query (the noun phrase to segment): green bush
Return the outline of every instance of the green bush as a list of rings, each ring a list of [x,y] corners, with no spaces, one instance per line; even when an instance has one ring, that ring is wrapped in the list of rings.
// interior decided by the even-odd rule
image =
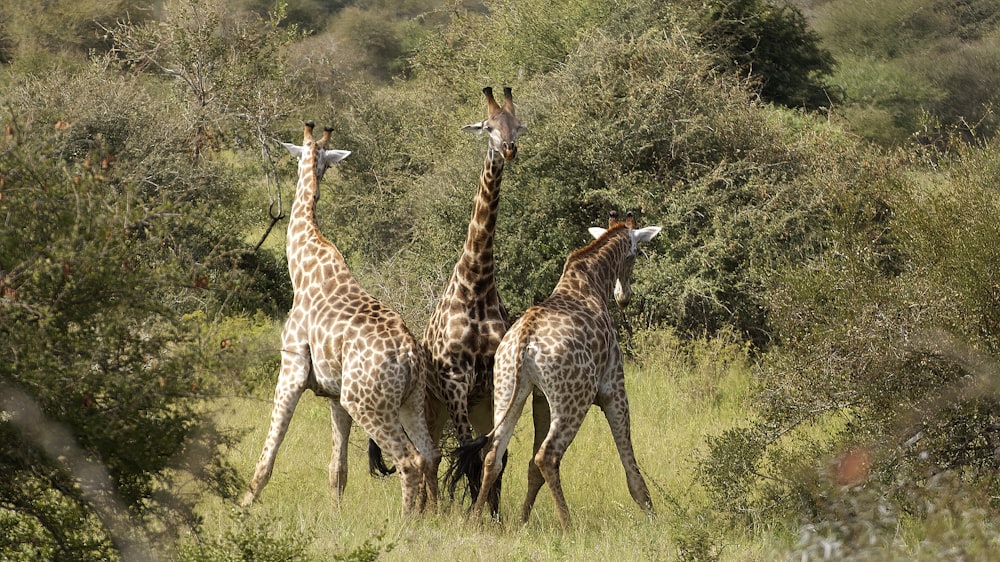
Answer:
[[[833,72],[835,64],[832,54],[821,46],[820,37],[808,24],[802,13],[793,5],[765,0],[722,0],[709,3],[697,13],[701,20],[695,25],[707,50],[714,55],[720,68],[747,78],[755,83],[763,99],[788,107],[829,108],[831,104],[840,101],[840,92],[828,86],[825,81]]]
[[[760,420],[712,439],[702,467],[716,507],[734,516],[759,523],[765,511],[818,520],[832,500],[816,489],[837,480],[833,475],[817,479],[814,474],[837,452],[862,447],[872,452],[860,481],[884,492],[952,471],[978,481],[996,473],[995,421],[1000,413],[995,389],[997,342],[995,271],[981,265],[995,262],[1000,209],[993,198],[997,177],[998,148],[992,145],[985,150],[962,149],[955,158],[936,162],[939,171],[911,177],[892,165],[871,173],[870,181],[882,187],[883,208],[859,208],[856,214],[845,213],[826,251],[776,277],[768,304],[778,344],[763,360],[759,373]],[[914,507],[907,492],[890,498],[895,509],[908,514]],[[865,213],[882,218],[864,222]]]
[[[5,139],[0,178],[4,188],[0,211],[5,216],[0,261],[0,338],[0,381],[6,389],[18,389],[39,409],[41,418],[66,435],[67,450],[100,463],[115,487],[100,497],[116,498],[128,511],[130,526],[155,538],[194,522],[189,503],[168,493],[179,474],[189,474],[200,487],[231,495],[236,479],[219,454],[225,442],[197,412],[205,380],[173,351],[187,339],[187,326],[178,312],[198,300],[198,279],[209,277],[213,255],[205,255],[199,268],[163,250],[192,217],[179,214],[163,200],[146,199],[126,172],[128,161],[109,164],[109,145],[96,138],[89,143],[73,142],[69,146],[82,153],[77,157],[58,152],[59,142],[73,138],[73,129],[40,132],[42,123],[15,122],[22,137]],[[17,530],[6,537],[2,550],[19,560],[41,556],[67,560],[112,559],[123,544],[91,495],[89,479],[45,444],[49,441],[14,426],[5,414],[0,425],[0,461],[7,476],[0,488],[3,525]]]
[[[230,514],[231,526],[220,538],[198,537],[198,540],[182,543],[179,552],[178,560],[182,562],[307,562],[314,559],[308,554],[308,548],[312,539],[307,533],[298,531],[284,532],[274,531],[274,521],[266,522],[256,517],[252,517],[244,511],[235,511]]]
[[[835,75],[829,79],[844,90],[844,102],[838,109],[853,129],[865,138],[887,145],[897,145],[912,140],[935,143],[945,140],[956,130],[961,131],[967,140],[995,135],[998,124],[992,108],[996,103],[996,34],[1000,24],[1000,6],[988,0],[953,2],[942,0],[909,0],[887,4],[868,2],[864,0],[836,0],[816,8],[814,19],[816,30],[839,62]]]
[[[271,290],[257,264],[247,263],[243,230],[253,219],[240,211],[248,165],[230,165],[215,151],[193,158],[188,114],[175,98],[135,76],[122,75],[102,57],[78,72],[53,71],[39,77],[19,76],[5,83],[2,96],[10,116],[0,152],[0,210],[5,218],[0,244],[0,335],[3,339],[0,384],[23,391],[51,426],[65,432],[82,457],[101,464],[115,489],[106,495],[123,504],[130,526],[160,548],[184,528],[197,527],[190,497],[173,493],[178,480],[192,483],[191,491],[231,497],[238,479],[222,458],[230,436],[216,433],[202,411],[203,400],[227,381],[210,367],[225,363],[219,340],[202,340],[194,311],[211,316],[273,311],[282,297],[262,294]],[[81,475],[4,417],[0,422],[4,469],[2,526],[9,529],[2,550],[17,559],[113,559],[122,546],[110,525],[77,481]]]

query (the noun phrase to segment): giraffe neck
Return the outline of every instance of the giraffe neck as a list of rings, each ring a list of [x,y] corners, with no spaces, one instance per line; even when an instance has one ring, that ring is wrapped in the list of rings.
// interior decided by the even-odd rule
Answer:
[[[318,183],[315,170],[316,151],[314,147],[299,161],[299,177],[289,219],[286,241],[286,250],[289,270],[294,292],[306,284],[306,272],[315,270],[316,262],[320,261],[337,269],[346,269],[346,263],[336,246],[324,237],[315,221],[315,208],[318,191]]]
[[[567,260],[556,290],[568,291],[583,295],[597,298],[606,304],[613,290],[621,264],[629,250],[631,242],[625,228],[611,231],[600,239],[596,240],[586,247],[576,251]]]
[[[465,277],[493,279],[494,269],[494,238],[501,183],[505,161],[499,152],[489,148],[484,163],[462,254],[456,267],[456,273],[461,272]]]

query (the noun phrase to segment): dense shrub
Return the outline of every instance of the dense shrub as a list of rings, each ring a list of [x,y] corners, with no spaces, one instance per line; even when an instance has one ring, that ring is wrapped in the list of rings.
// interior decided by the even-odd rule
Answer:
[[[0,462],[4,463],[0,524],[5,529],[2,550],[11,559],[109,559],[125,548],[113,520],[120,519],[153,542],[199,524],[191,509],[196,498],[175,493],[176,481],[191,482],[190,493],[233,494],[237,477],[221,460],[228,437],[216,434],[201,409],[205,397],[219,390],[223,374],[208,367],[226,363],[215,357],[226,350],[225,340],[202,338],[201,315],[242,314],[277,309],[261,263],[247,262],[243,231],[253,219],[240,210],[249,166],[229,163],[215,151],[194,159],[185,106],[137,77],[119,75],[104,57],[79,72],[54,71],[40,77],[18,76],[4,84],[3,96],[9,114],[0,151],[0,213],[5,217],[0,238],[0,378],[6,401],[15,391],[25,393],[0,416]],[[57,433],[69,459],[81,458],[106,470],[111,490],[94,483],[75,465],[48,444]],[[8,413],[35,406],[49,431],[33,434],[16,424]],[[94,495],[121,506],[110,520]]]
[[[0,376],[5,402],[15,390],[25,394],[13,404],[5,403],[0,432],[0,461],[6,476],[0,489],[0,523],[5,529],[2,550],[14,560],[54,559],[77,560],[113,558],[125,545],[96,498],[119,502],[130,516],[127,528],[168,534],[195,522],[187,501],[166,493],[181,473],[191,474],[201,487],[231,494],[235,476],[220,459],[219,439],[197,412],[202,390],[210,384],[176,349],[192,341],[180,312],[203,302],[203,295],[212,289],[214,253],[203,255],[196,266],[174,241],[198,216],[175,212],[187,207],[173,204],[165,191],[146,196],[126,171],[129,161],[111,160],[111,146],[98,136],[69,142],[84,123],[53,130],[51,121],[11,122],[18,134],[5,139],[0,178],[4,190],[0,210],[5,217],[0,254]],[[54,426],[38,435],[15,424],[9,413],[37,406],[40,419]],[[68,460],[77,457],[100,462],[114,487],[108,491]]]
[[[788,107],[827,108],[833,103],[840,101],[840,91],[827,85],[825,81],[833,73],[835,62],[832,54],[820,45],[820,37],[807,23],[802,13],[793,5],[766,0],[722,0],[709,3],[697,13],[701,19],[698,25],[702,41],[722,69],[747,77],[754,81],[762,98]]]
[[[894,165],[870,172],[869,182],[881,186],[885,207],[858,211],[882,214],[881,229],[858,228],[857,215],[841,214],[843,221],[826,251],[778,277],[768,300],[779,344],[768,354],[759,371],[760,421],[715,437],[702,467],[719,508],[757,522],[762,514],[780,508],[811,520],[824,505],[808,476],[839,451],[866,450],[857,480],[887,489],[949,472],[973,482],[996,474],[996,421],[1000,415],[995,389],[997,341],[996,272],[983,264],[995,263],[1000,209],[995,200],[998,152],[995,145],[984,151],[965,149],[938,172],[928,172],[915,181]],[[904,514],[913,511],[909,491],[891,499]]]

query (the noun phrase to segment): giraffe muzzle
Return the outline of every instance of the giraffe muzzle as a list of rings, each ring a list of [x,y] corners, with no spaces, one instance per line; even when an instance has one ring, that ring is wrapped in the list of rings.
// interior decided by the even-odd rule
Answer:
[[[617,280],[613,292],[614,298],[619,308],[625,309],[631,301],[632,295],[631,286],[623,284],[620,280]]]
[[[515,159],[517,152],[517,147],[515,143],[511,142],[504,142],[501,146],[501,151],[503,156],[506,161],[510,161]]]

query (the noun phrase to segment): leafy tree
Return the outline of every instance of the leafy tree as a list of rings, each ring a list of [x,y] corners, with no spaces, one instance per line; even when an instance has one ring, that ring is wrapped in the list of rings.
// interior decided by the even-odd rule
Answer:
[[[287,115],[294,102],[304,97],[293,86],[296,77],[291,73],[281,50],[301,36],[295,26],[281,28],[285,5],[279,2],[266,19],[247,15],[235,17],[225,11],[226,3],[206,0],[177,0],[168,4],[162,21],[144,23],[124,20],[108,30],[118,53],[126,64],[137,71],[161,75],[175,81],[180,97],[187,102],[194,155],[196,159],[208,145],[221,146],[223,133],[238,129],[237,123],[248,130],[249,136],[265,147],[269,144],[276,123]]]
[[[4,217],[0,257],[0,356],[0,385],[24,393],[24,398],[3,408],[8,412],[37,405],[41,419],[69,436],[54,449],[43,444],[59,434],[34,435],[8,414],[0,418],[0,463],[6,476],[0,486],[0,526],[5,529],[0,547],[6,559],[88,560],[113,558],[123,545],[99,510],[95,498],[114,498],[128,511],[127,529],[153,536],[195,523],[188,501],[167,492],[181,474],[190,474],[202,487],[231,494],[235,476],[222,462],[219,438],[198,412],[203,390],[211,384],[183,350],[196,332],[182,314],[198,306],[219,278],[213,267],[222,256],[217,251],[205,254],[196,263],[175,244],[178,232],[191,231],[200,219],[182,193],[166,189],[151,192],[134,175],[127,148],[79,123],[14,119],[3,142],[0,207]],[[64,461],[76,447],[80,456],[104,466],[114,488],[93,492],[93,484]],[[130,145],[136,140],[127,136],[118,140]]]
[[[718,0],[709,3],[705,12],[698,13],[703,18],[699,26],[703,42],[716,57],[720,68],[734,72],[755,82],[763,99],[790,107],[829,107],[831,103],[839,100],[839,95],[823,81],[833,73],[835,61],[831,53],[821,46],[819,35],[811,29],[802,13],[796,7],[767,0]]]
[[[0,238],[0,335],[3,339],[0,384],[25,397],[3,407],[8,412],[28,411],[36,404],[39,418],[63,436],[74,455],[54,453],[47,433],[31,434],[17,424],[20,414],[0,417],[0,462],[9,476],[0,487],[0,521],[5,559],[108,560],[147,540],[163,550],[180,529],[199,526],[192,509],[195,497],[175,493],[177,481],[192,482],[191,492],[232,495],[238,480],[221,459],[228,437],[217,435],[202,410],[204,399],[228,382],[218,370],[230,340],[207,336],[206,323],[224,313],[244,314],[263,309],[276,314],[288,288],[268,281],[269,275],[287,277],[278,261],[250,250],[244,230],[254,219],[242,210],[248,181],[262,170],[244,151],[272,123],[276,82],[266,80],[275,51],[262,48],[220,74],[189,74],[177,82],[192,88],[193,96],[173,96],[143,73],[120,74],[114,60],[100,56],[81,71],[54,71],[37,77],[17,75],[2,88],[9,117],[0,157],[0,209],[6,218]],[[221,114],[212,124],[211,142],[194,145],[191,133],[206,123],[197,117],[214,106]],[[95,488],[79,473],[78,466],[104,466],[110,485]],[[241,119],[257,125],[250,136],[232,126]],[[214,69],[219,61],[203,60],[198,72]],[[250,33],[240,36],[246,47],[254,42]],[[221,150],[221,138],[236,139]],[[84,458],[83,465],[62,458]],[[118,32],[136,31],[125,24]]]

